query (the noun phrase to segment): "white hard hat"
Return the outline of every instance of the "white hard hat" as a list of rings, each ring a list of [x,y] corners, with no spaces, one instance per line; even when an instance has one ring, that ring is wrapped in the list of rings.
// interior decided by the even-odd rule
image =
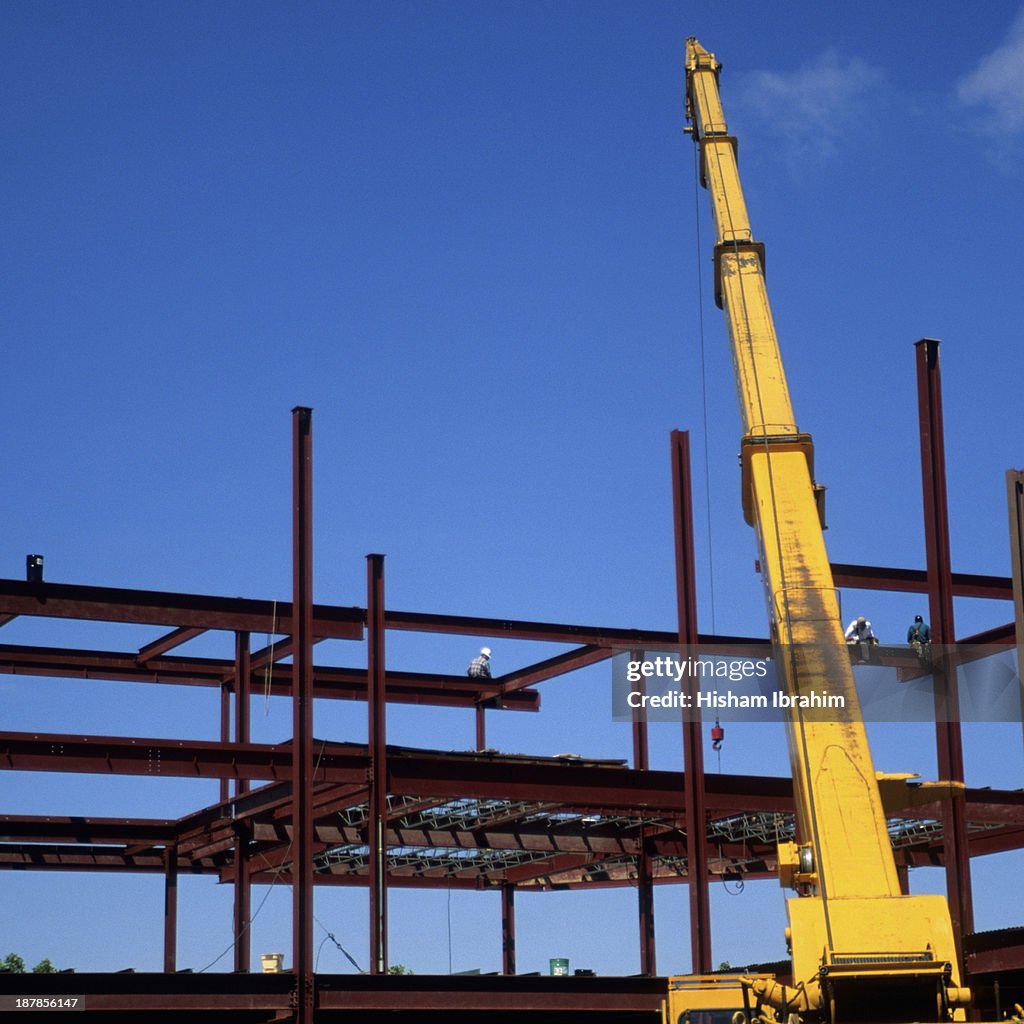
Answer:
[[[491,649],[487,647],[483,647],[481,650],[481,655],[489,658],[491,655]]]

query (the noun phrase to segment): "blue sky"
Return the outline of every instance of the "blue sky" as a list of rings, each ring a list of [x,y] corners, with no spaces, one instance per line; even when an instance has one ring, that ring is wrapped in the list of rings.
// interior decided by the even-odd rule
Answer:
[[[792,3],[779,10],[710,3],[89,4],[0,2],[4,233],[0,262],[6,389],[1,412],[7,462],[0,575],[20,578],[27,551],[43,552],[49,580],[284,599],[290,596],[290,408],[314,410],[315,599],[364,604],[365,553],[384,551],[391,608],[664,629],[675,625],[668,431],[692,430],[702,630],[764,635],[753,535],[739,511],[737,409],[723,323],[712,299],[707,196],[695,193],[693,145],[683,133],[683,41],[694,34],[724,62],[722,86],[756,236],[766,242],[769,286],[798,422],[815,435],[817,476],[829,486],[829,552],[836,561],[923,567],[913,341],[941,337],[954,569],[1008,573],[1004,470],[1021,465],[1019,322],[1024,134],[1024,7],[996,1],[979,13],[952,2],[857,6]],[[79,968],[159,967],[163,894],[159,880],[11,874],[1,877],[0,944]],[[7,729],[214,737],[218,715],[210,695],[0,678]],[[518,909],[520,969],[545,969],[551,955],[608,973],[638,970],[633,894],[522,896]],[[392,897],[391,957],[432,972],[452,967],[497,969],[501,953],[497,897],[400,893]],[[544,686],[541,716],[490,716],[488,741],[506,751],[628,757],[629,729],[609,722],[606,666]],[[212,798],[215,786],[4,774],[3,812],[174,817]],[[782,894],[769,882],[732,897],[716,891],[716,960],[781,956]],[[180,965],[203,967],[230,943],[230,891],[191,878],[182,884]],[[1018,787],[1022,778],[1020,727],[979,725],[966,730],[969,783]],[[456,750],[473,745],[470,715],[396,709],[388,718],[391,741]],[[17,621],[3,629],[5,642],[135,647],[156,635]],[[781,732],[736,727],[723,750],[721,770],[786,772]],[[873,729],[878,768],[935,773],[926,726]],[[389,665],[440,671],[464,665],[467,644],[401,634],[389,638]],[[363,962],[367,945],[364,893],[318,895],[317,916]],[[684,887],[657,893],[660,970],[689,964]],[[978,928],[1015,924],[999,895],[1020,864],[1005,855],[976,863]],[[844,609],[865,611],[883,638],[899,639],[920,603],[908,597],[844,594]],[[289,894],[271,891],[254,927],[254,951],[288,947]],[[353,740],[366,735],[361,706],[318,708],[317,733]],[[965,600],[956,606],[961,635],[1010,620],[1010,608]],[[259,709],[256,740],[288,736],[287,708]],[[678,765],[677,732],[663,725],[654,740],[657,765]],[[498,669],[544,654],[530,646],[494,642]],[[324,659],[358,664],[364,653],[337,644]],[[226,652],[229,638],[204,638],[188,650]],[[345,971],[346,965],[327,943],[320,969]],[[915,872],[915,888],[942,884],[933,872]],[[131,914],[150,922],[135,939],[125,925]]]

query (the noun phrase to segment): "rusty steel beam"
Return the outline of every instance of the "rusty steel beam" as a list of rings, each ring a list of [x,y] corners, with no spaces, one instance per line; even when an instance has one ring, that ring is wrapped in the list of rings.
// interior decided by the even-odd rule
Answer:
[[[20,675],[218,687],[236,676],[235,662],[227,659],[154,657],[141,665],[135,653],[50,648],[18,645],[0,645],[0,672]],[[388,674],[388,698],[390,702],[474,708],[480,701],[494,700],[501,692],[497,682],[485,684],[463,677],[427,673],[393,672]],[[366,669],[314,666],[314,697],[361,701],[366,700]],[[266,675],[250,660],[249,687],[276,696],[290,696],[290,669],[270,679],[268,689]],[[540,694],[532,690],[513,690],[500,701],[505,710],[538,711],[540,704]]]
[[[610,648],[585,645],[531,666],[497,677],[494,681],[500,689],[499,705],[509,695],[522,689],[607,659],[613,656],[614,651]]]
[[[685,818],[688,863],[692,868],[688,882],[692,971],[698,974],[708,973],[712,969],[711,942],[710,893],[707,882],[708,867],[703,839],[707,808],[701,716],[699,712],[686,717],[682,723],[683,739]],[[675,430],[671,436],[673,498],[673,518],[675,542],[678,630],[681,645],[698,644],[696,585],[696,564],[694,547],[689,432]],[[688,676],[686,687],[693,707],[697,707],[696,691],[700,687]]]
[[[894,568],[836,563],[832,563],[831,568],[836,586],[857,589],[928,594],[928,575],[926,571],[902,568]],[[1002,600],[1012,600],[1012,586],[1009,577],[961,573],[950,573],[953,596]]]
[[[916,357],[924,526],[931,634],[933,650],[955,643],[955,632],[945,463],[939,342],[933,339],[923,339],[915,344]],[[955,798],[942,801],[943,830],[948,852],[946,863],[946,886],[961,977],[965,974],[966,964],[962,936],[974,931],[969,848],[964,804]],[[961,782],[965,779],[955,663],[946,655],[934,659],[937,761],[940,779]]]
[[[165,845],[174,841],[177,833],[175,822],[169,819],[129,819],[26,815],[0,815],[0,842],[34,842],[133,845],[143,843],[148,846]]]
[[[251,874],[250,857],[251,827],[248,821],[236,819],[234,823],[235,838],[234,857],[235,871],[233,908],[234,966],[236,972],[248,972],[251,961]],[[234,738],[237,743],[249,744],[251,736],[251,663],[250,634],[244,630],[235,633],[235,709]],[[250,790],[249,780],[235,779],[235,798],[244,797]]]
[[[440,754],[393,748],[389,752],[390,794],[395,796],[517,800],[564,805],[566,809],[600,810],[608,813],[632,810],[668,815],[683,815],[682,773],[663,771],[635,772],[618,765],[494,755]],[[0,770],[76,772],[194,778],[234,778],[291,781],[292,759],[290,745],[223,744],[207,741],[110,737],[82,737],[77,735],[0,732]],[[707,812],[784,811],[793,809],[790,779],[736,776],[707,777]],[[364,785],[369,764],[366,746],[325,743],[317,755],[315,781]]]
[[[124,850],[111,846],[70,845],[64,846],[40,843],[5,843],[0,845],[0,868],[34,869],[41,870],[50,868],[95,870],[100,871],[104,869],[129,872],[164,872],[168,863],[164,851],[155,851],[134,857],[126,857]]]
[[[985,646],[992,645],[1003,645],[1012,646],[1016,644],[1017,633],[1015,623],[1007,623],[961,639],[960,644]]]
[[[290,779],[292,774],[290,747],[261,744],[223,744],[211,741],[109,737],[83,737],[75,735],[15,733],[0,733],[0,769],[135,775],[188,778],[244,778],[252,780]],[[321,768],[321,777],[333,781],[351,781],[357,779],[360,769],[356,762],[342,754],[340,761],[335,754]]]
[[[220,688],[220,739],[222,744],[226,746],[231,743],[231,692],[232,688],[230,683],[224,681]],[[228,799],[229,793],[229,780],[225,777],[221,777],[219,785],[219,798],[222,803]]]
[[[480,751],[487,749],[486,738],[486,706],[482,703],[477,703],[474,711],[475,729],[475,750]]]
[[[164,972],[173,973],[176,969],[177,939],[178,874],[179,868],[176,848],[172,845],[165,850],[163,855],[165,880],[164,889]]]
[[[656,944],[654,920],[653,867],[647,846],[643,842],[643,828],[634,852],[637,874],[637,899],[641,974],[653,977],[656,973]],[[648,725],[645,715],[634,710],[632,726],[633,746],[633,768],[637,771],[649,771],[649,746]],[[633,649],[629,656],[632,661],[643,660],[643,652]],[[641,680],[640,687],[643,692],[644,686]]]
[[[635,872],[627,855],[594,853],[586,854],[559,853],[535,860],[514,875],[504,870],[487,871],[484,863],[471,863],[454,875],[441,865],[423,869],[410,865],[394,868],[389,875],[389,887],[434,888],[460,887],[469,889],[492,888],[514,881],[521,886],[581,888],[636,884]],[[0,870],[67,871],[136,874],[166,874],[167,863],[165,851],[152,851],[131,857],[117,847],[44,844],[0,844]],[[775,879],[778,870],[774,847],[763,843],[719,842],[713,839],[707,842],[708,857],[713,863],[707,879],[718,882],[727,873],[737,872],[745,879]],[[1024,827],[1005,828],[971,834],[969,845],[972,857],[1024,849]],[[292,861],[287,847],[281,844],[273,849],[260,850],[259,868],[251,873],[250,884],[290,883]],[[899,864],[905,867],[943,867],[946,853],[939,837],[923,843],[893,850]],[[652,885],[670,879],[689,882],[689,875],[677,865],[682,846],[669,843],[663,852],[657,843],[652,849]],[[193,860],[181,855],[177,859],[177,873],[215,876],[224,884],[237,880],[237,863],[220,864],[217,858],[206,856]],[[314,874],[314,885],[369,886],[367,865],[333,865]],[[313,847],[319,853],[335,844],[318,842]],[[569,873],[576,872],[582,880],[574,883]],[[662,855],[673,859],[663,863]]]
[[[270,633],[273,624],[292,620],[292,606],[285,602],[50,583],[30,584],[23,581],[0,579],[0,614],[129,623],[175,627]],[[359,640],[363,638],[363,609],[317,605],[313,610],[313,632],[318,638]]]
[[[501,619],[388,610],[385,623],[387,629],[508,639],[521,639],[606,647],[653,646],[676,643],[676,637],[673,633],[662,631],[648,631],[610,627],[562,624],[521,620]]]
[[[292,670],[293,693],[292,786],[293,856],[293,968],[296,985],[295,1024],[313,1024],[314,1005],[313,816],[312,794],[314,778],[313,749],[313,691],[312,508],[312,409],[297,406],[293,411],[293,530],[293,616],[290,622],[294,647]]]
[[[317,1006],[333,1020],[356,1014],[362,1019],[379,1019],[398,1013],[409,1018],[440,1019],[454,1013],[459,1020],[501,1012],[502,1019],[537,1013],[547,1016],[580,1014],[598,1019],[638,1020],[657,1016],[664,994],[664,979],[617,978],[613,977],[583,978],[409,975],[397,978],[366,975],[317,975],[315,995]],[[93,1019],[110,1020],[165,1019],[217,1020],[222,1013],[229,1020],[294,1020],[291,973],[238,975],[196,972],[187,974],[5,974],[0,977],[0,996],[77,996]]]
[[[230,1021],[281,1019],[290,1004],[292,980],[289,974],[261,975],[236,975],[228,973],[184,972],[177,974],[126,971],[100,974],[72,972],[42,975],[0,973],[0,995],[8,998],[15,995],[77,997],[84,1017],[102,1021],[179,1020],[188,1019],[217,1021],[223,1012]]]
[[[1007,503],[1014,612],[1014,632],[1013,639],[1017,649],[1017,665],[1018,679],[1024,680],[1024,470],[1007,470],[1006,475]],[[1024,688],[1020,696],[1022,707],[1022,723],[1024,723]]]
[[[664,979],[598,977],[594,978],[553,977],[522,975],[514,978],[502,976],[455,977],[411,976],[384,979],[345,975],[320,983],[318,998],[322,1009],[384,1013],[391,1010],[407,1013],[473,1013],[482,1016],[490,1012],[513,1014],[518,1018],[534,1012],[551,1016],[555,1014],[610,1015],[659,1014],[664,992]]]
[[[515,885],[506,883],[501,886],[502,953],[502,973],[506,976],[514,976],[516,971],[515,920]]]
[[[176,629],[152,642],[141,647],[137,655],[138,663],[143,664],[157,656],[161,655],[174,648],[203,633],[204,629],[195,627],[183,627]]]
[[[367,679],[369,786],[366,828],[369,856],[370,974],[386,974],[388,969],[387,946],[387,886],[388,882],[386,825],[387,819],[388,767],[386,739],[385,637],[384,557],[381,553],[367,555],[368,658]]]

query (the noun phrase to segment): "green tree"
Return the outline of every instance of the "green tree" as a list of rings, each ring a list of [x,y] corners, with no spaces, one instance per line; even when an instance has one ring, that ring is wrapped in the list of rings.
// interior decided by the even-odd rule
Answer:
[[[33,973],[38,974],[43,974],[56,973],[56,969],[52,963],[48,958],[45,958],[33,968]]]
[[[415,973],[411,969],[400,963],[389,965],[388,972],[389,975],[411,975]]]
[[[25,965],[24,960],[17,954],[11,951],[4,959],[2,963],[4,970],[11,973],[25,973]]]

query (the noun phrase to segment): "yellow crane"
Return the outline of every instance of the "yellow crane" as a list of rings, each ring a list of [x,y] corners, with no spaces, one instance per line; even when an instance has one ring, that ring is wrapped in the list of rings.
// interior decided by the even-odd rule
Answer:
[[[738,174],[736,139],[729,132],[719,94],[720,63],[693,38],[687,40],[686,85],[688,128],[699,148],[701,182],[710,194],[716,237],[714,256],[716,300],[724,311],[730,336],[742,422],[742,496],[745,518],[756,530],[778,676],[796,705],[787,724],[799,841],[779,846],[779,880],[799,893],[787,901],[787,941],[794,965],[791,986],[763,976],[742,980],[747,1010],[765,1020],[824,1022],[964,1020],[971,993],[961,985],[948,905],[942,896],[902,894],[888,834],[882,794],[900,778],[875,776],[823,535],[821,489],[815,484],[813,439],[796,424],[766,290],[764,246],[753,235]],[[674,984],[667,1006],[672,1022],[687,1018],[703,997],[699,987]],[[812,694],[842,696],[846,709],[825,714],[801,709],[813,703]]]

